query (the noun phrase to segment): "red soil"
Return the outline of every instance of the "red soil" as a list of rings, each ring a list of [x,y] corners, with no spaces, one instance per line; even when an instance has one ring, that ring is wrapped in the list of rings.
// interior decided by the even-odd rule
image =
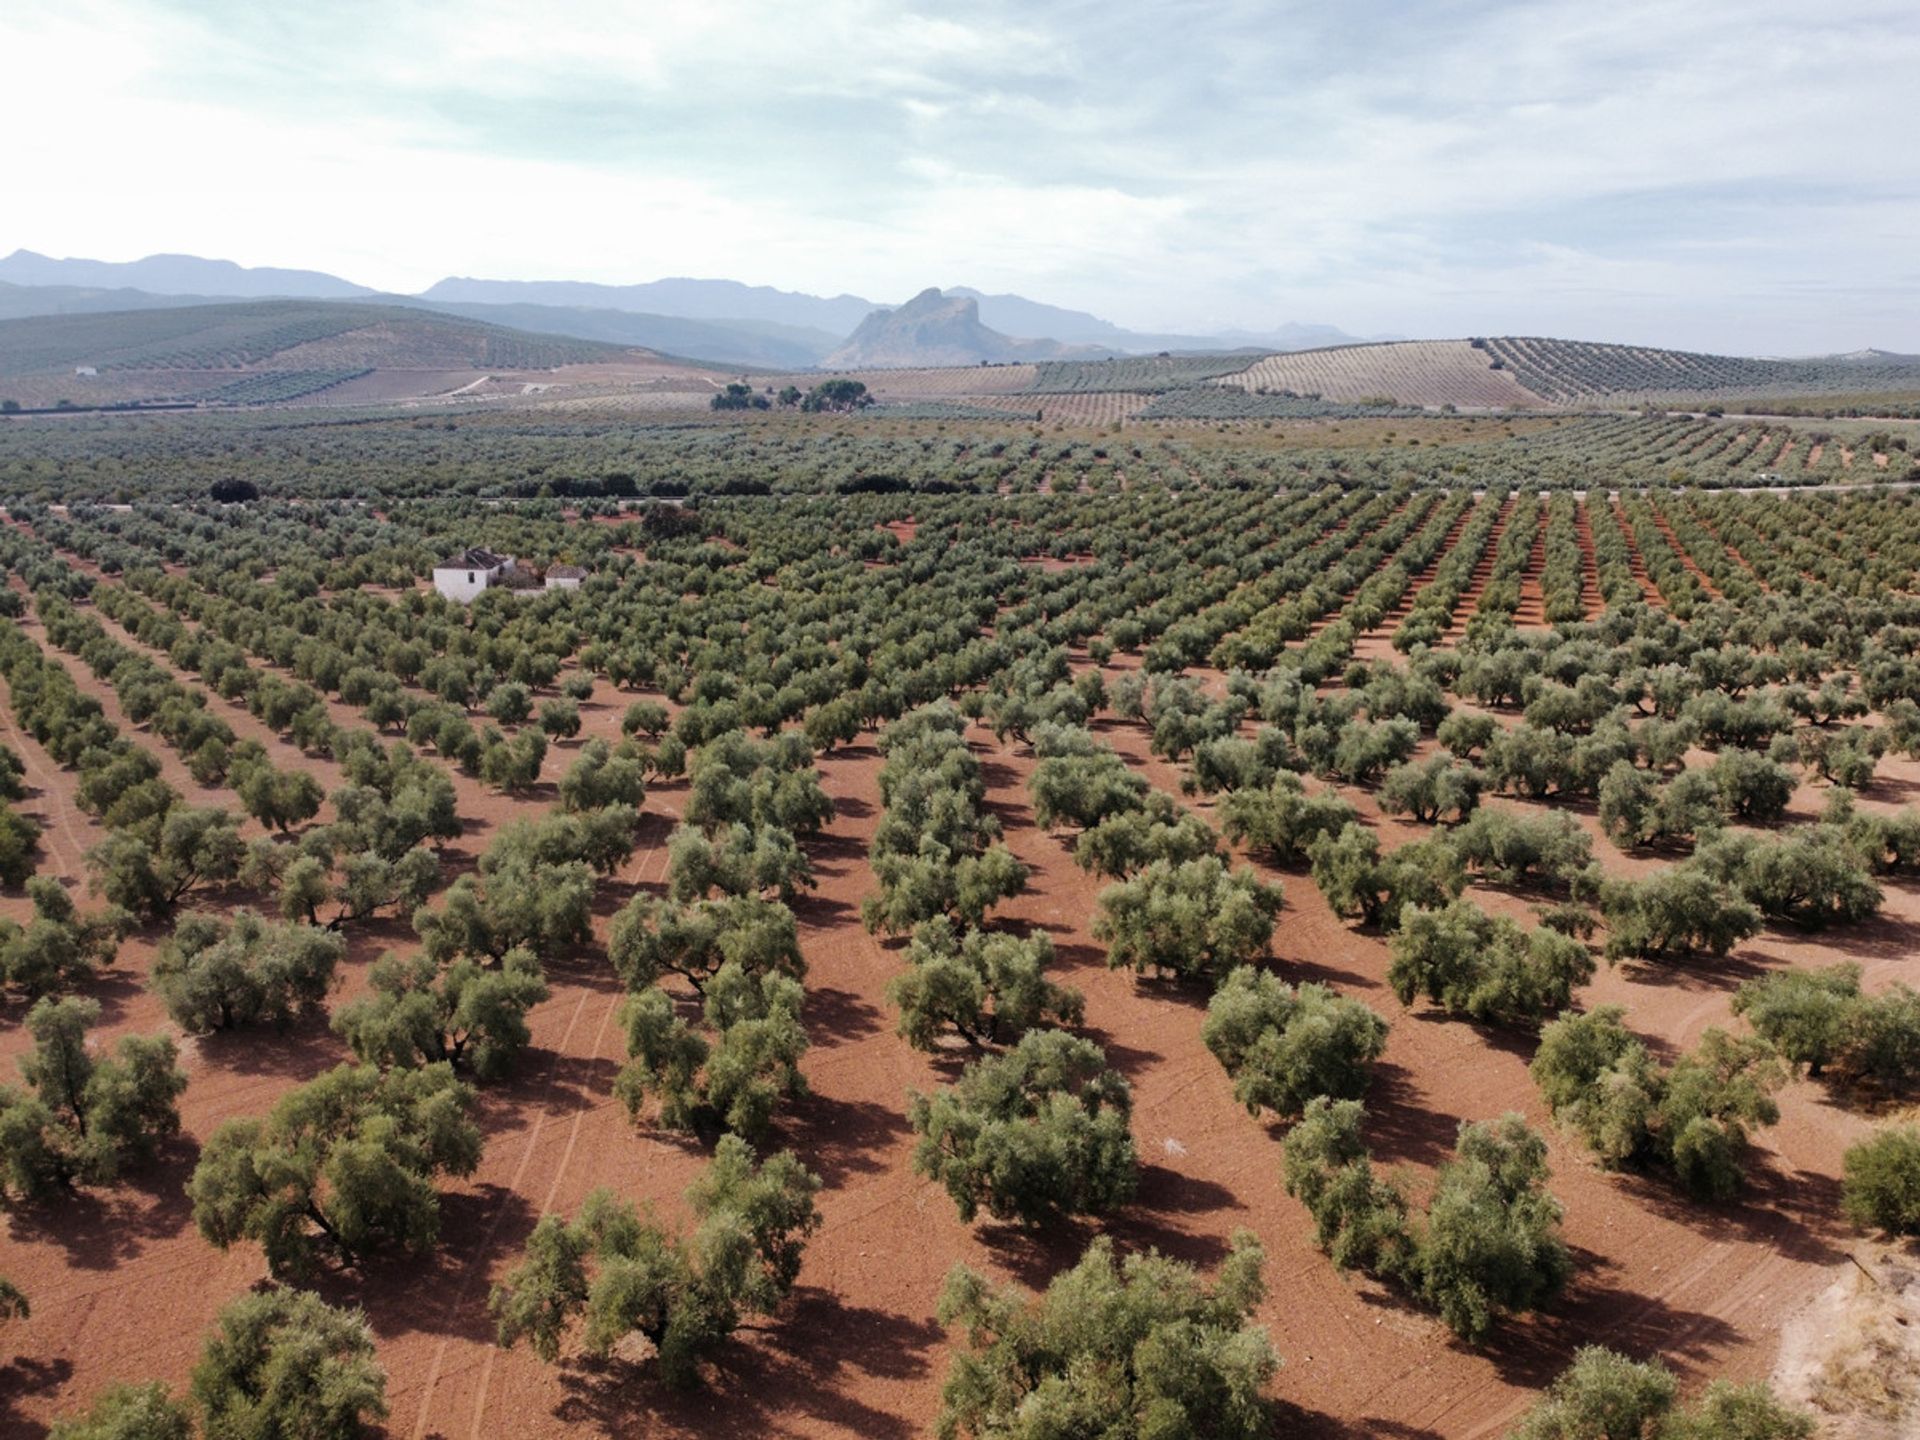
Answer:
[[[1464,633],[1467,625],[1478,607],[1497,561],[1499,546],[1519,497],[1519,491],[1508,494],[1487,538],[1449,623],[1445,643],[1453,645]]]
[[[1547,517],[1543,511],[1536,526],[1533,544],[1521,579],[1520,598],[1514,613],[1516,626],[1542,628],[1546,627],[1544,593],[1541,586],[1541,576],[1544,566],[1547,529]]]
[[[1355,658],[1366,660],[1394,657],[1390,638],[1410,613],[1420,593],[1432,583],[1442,562],[1459,544],[1461,535],[1476,513],[1485,497],[1477,497],[1450,525],[1442,545],[1432,561],[1419,573],[1400,599],[1388,612],[1379,625],[1358,637],[1355,647]]]
[[[1587,497],[1581,497],[1576,502],[1576,537],[1583,556],[1582,575],[1582,600],[1586,617],[1592,620],[1605,610],[1605,600],[1600,588],[1598,564]]]
[[[1664,600],[1657,586],[1650,578],[1646,563],[1630,524],[1616,495],[1611,501],[1611,516],[1629,553],[1629,569],[1635,580],[1641,587],[1647,603],[1656,606],[1664,606]]]
[[[1676,535],[1665,513],[1656,505],[1648,502],[1656,526],[1684,568],[1690,572],[1709,596],[1717,599],[1721,597],[1721,592],[1711,577],[1702,569]]]

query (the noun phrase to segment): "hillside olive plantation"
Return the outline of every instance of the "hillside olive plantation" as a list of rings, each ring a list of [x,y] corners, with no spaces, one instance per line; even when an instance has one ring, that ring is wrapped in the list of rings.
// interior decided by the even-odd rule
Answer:
[[[420,406],[307,402],[383,373],[319,322],[278,335],[300,363],[260,370],[256,306],[228,306],[218,334],[184,310],[153,311],[133,360],[219,370],[230,407],[0,418],[0,1432],[70,1436],[524,1436],[1801,1437],[1914,1415],[1898,1326],[1811,1308],[1856,1272],[1898,1291],[1920,1190],[1920,511],[1912,421],[1714,407],[1567,409],[1581,396],[1761,387],[1784,398],[1846,394],[1847,375],[1545,341],[1434,342],[1368,373],[1348,351],[1027,364],[870,377],[879,405],[802,414],[772,374],[733,380],[775,400],[737,412],[631,373],[546,395],[534,378]],[[419,367],[597,364],[599,354],[464,354],[487,327],[442,318]]]

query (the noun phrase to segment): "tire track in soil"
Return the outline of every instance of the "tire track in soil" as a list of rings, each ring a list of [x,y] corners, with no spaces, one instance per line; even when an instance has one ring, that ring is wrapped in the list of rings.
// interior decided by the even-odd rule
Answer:
[[[549,1120],[555,1117],[556,1102],[549,1102],[534,1116],[520,1160],[475,1254],[481,1258],[490,1253],[511,1210],[510,1197],[519,1195]],[[412,1433],[414,1440],[425,1440],[437,1388],[453,1337],[444,1334],[437,1346],[423,1388],[419,1411]],[[602,1107],[597,1103],[576,1107],[566,1147],[554,1169],[539,1213],[549,1214],[575,1151],[585,1114]],[[547,1065],[546,1077],[550,1084],[570,1052],[571,1039],[595,992],[583,987],[571,1018]],[[470,1434],[480,1438],[497,1346],[486,1345]],[[614,993],[601,1013],[587,1059],[597,1061],[613,1018],[625,997],[623,991]],[[443,1313],[449,1318],[466,1305],[473,1288],[484,1276],[477,1263],[464,1284],[447,1302]],[[658,841],[631,864],[633,882],[645,881],[647,866],[666,848]]]

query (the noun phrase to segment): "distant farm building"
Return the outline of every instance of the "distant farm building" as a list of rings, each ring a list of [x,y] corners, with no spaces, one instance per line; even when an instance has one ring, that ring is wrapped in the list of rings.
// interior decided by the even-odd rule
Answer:
[[[80,377],[97,377],[98,371],[96,366],[82,364],[75,367],[75,376]]]
[[[472,547],[442,564],[434,566],[433,581],[438,593],[458,603],[468,603],[491,586],[506,583],[516,570],[514,557],[497,554],[482,547]]]
[[[545,588],[549,590],[563,589],[568,590],[578,589],[590,573],[582,567],[562,564],[550,567],[545,573]]]

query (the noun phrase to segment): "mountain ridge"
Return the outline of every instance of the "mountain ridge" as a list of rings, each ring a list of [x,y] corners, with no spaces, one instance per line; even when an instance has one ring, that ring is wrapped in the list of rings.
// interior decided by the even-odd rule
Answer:
[[[244,267],[233,261],[162,252],[128,262],[108,262],[79,258],[54,258],[21,248],[0,259],[0,280],[23,285],[65,285],[89,288],[132,288],[159,295],[201,295],[238,298],[339,299],[369,298],[376,291],[319,271],[270,267]]]
[[[1017,339],[983,325],[978,301],[968,296],[950,296],[931,286],[898,308],[876,311],[865,318],[844,343],[821,362],[826,369],[945,367],[1027,360],[1093,358],[1114,353],[1105,347],[1068,345],[1055,340]]]

